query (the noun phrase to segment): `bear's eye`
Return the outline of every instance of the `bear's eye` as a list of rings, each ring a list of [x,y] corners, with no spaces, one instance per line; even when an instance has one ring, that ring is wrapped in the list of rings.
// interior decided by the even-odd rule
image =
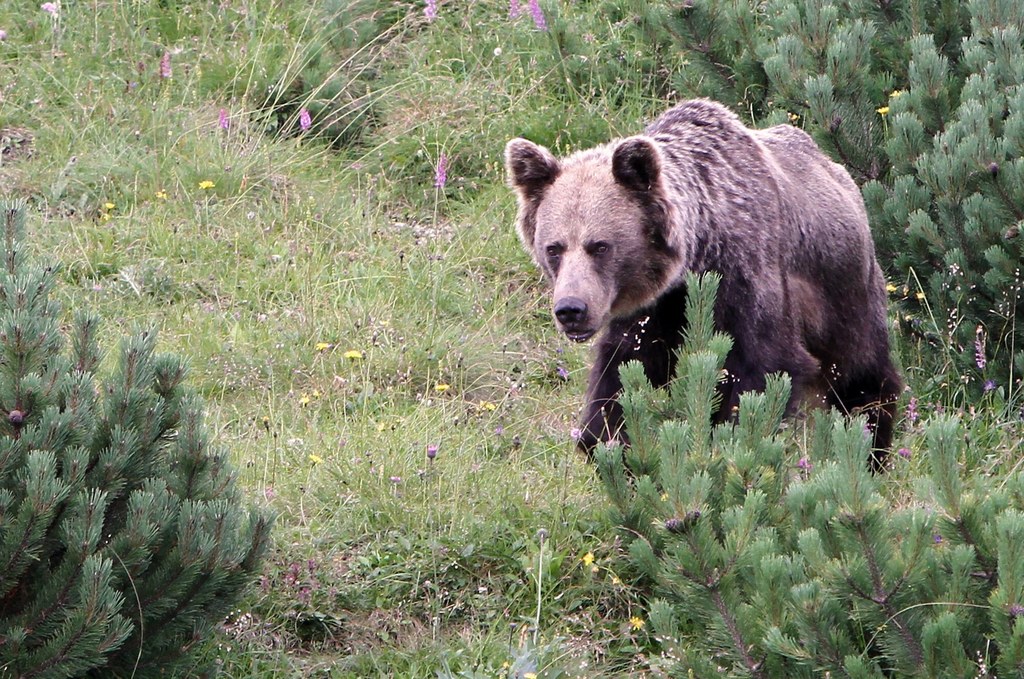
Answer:
[[[561,256],[564,250],[564,246],[560,244],[551,244],[546,247],[546,253],[549,259],[556,259]]]
[[[611,246],[607,242],[599,241],[587,245],[586,250],[591,256],[599,256],[607,254]]]

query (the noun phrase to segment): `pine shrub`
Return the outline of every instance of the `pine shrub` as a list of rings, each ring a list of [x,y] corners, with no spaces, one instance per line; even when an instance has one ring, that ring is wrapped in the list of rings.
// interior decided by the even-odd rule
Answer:
[[[246,505],[227,454],[212,443],[203,421],[203,405],[183,386],[187,371],[181,359],[155,352],[156,333],[141,331],[123,342],[113,374],[104,380],[96,375],[101,361],[97,340],[98,320],[80,311],[65,332],[60,307],[51,298],[56,270],[35,265],[25,255],[24,204],[2,205],[2,269],[0,273],[0,674],[13,677],[156,676],[171,671],[228,611],[252,577],[268,541],[271,516]]]
[[[925,425],[925,473],[912,483],[911,495],[894,502],[882,493],[885,476],[869,472],[870,440],[861,417],[846,421],[835,414],[816,412],[798,449],[810,452],[795,460],[793,438],[779,431],[790,386],[785,378],[770,379],[764,393],[743,396],[737,425],[710,426],[715,387],[730,341],[711,332],[715,279],[690,279],[687,314],[691,321],[676,377],[665,391],[650,388],[638,363],[623,366],[625,424],[636,437],[631,448],[603,447],[598,452],[599,473],[638,577],[651,588],[650,623],[662,653],[651,662],[673,676],[789,677],[935,677],[1018,676],[1024,666],[1024,472],[1010,469],[1002,483],[992,482],[992,470],[964,471],[968,455],[966,429],[956,416],[938,416]]]

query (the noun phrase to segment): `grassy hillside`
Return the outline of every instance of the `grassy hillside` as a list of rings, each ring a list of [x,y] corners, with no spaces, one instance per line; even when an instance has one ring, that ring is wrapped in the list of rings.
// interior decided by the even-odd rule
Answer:
[[[420,4],[363,0],[179,2],[64,1],[54,14],[23,0],[0,5],[0,193],[30,199],[32,242],[40,257],[62,265],[64,307],[88,306],[104,316],[109,349],[128,327],[156,326],[164,349],[187,356],[218,438],[233,450],[250,493],[279,512],[274,550],[260,584],[205,652],[229,676],[617,676],[641,671],[657,648],[647,631],[641,594],[631,588],[592,468],[575,453],[570,437],[584,389],[588,351],[558,336],[550,324],[545,288],[513,232],[514,202],[504,183],[500,154],[507,137],[525,135],[563,151],[633,131],[680,93],[666,90],[667,75],[649,64],[628,17],[644,3],[543,3],[545,31],[526,3],[443,2],[431,21]],[[984,460],[1008,461],[1019,431],[1008,417],[973,409]],[[920,412],[957,407],[955,384],[940,394],[920,394]],[[902,356],[913,386],[919,356],[906,344]],[[894,495],[916,461],[912,457],[892,474]],[[908,424],[899,441],[912,451],[921,434]]]

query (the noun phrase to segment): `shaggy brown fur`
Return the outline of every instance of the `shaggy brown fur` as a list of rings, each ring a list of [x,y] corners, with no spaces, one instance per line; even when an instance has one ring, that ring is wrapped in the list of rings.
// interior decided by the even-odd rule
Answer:
[[[600,441],[623,436],[618,368],[625,360],[640,359],[655,386],[668,383],[684,326],[685,272],[717,271],[722,277],[715,314],[717,326],[735,339],[725,365],[731,378],[721,386],[723,398],[717,421],[730,418],[742,392],[763,389],[767,373],[788,372],[794,385],[789,411],[816,394],[844,412],[866,411],[874,437],[876,466],[889,447],[901,380],[889,357],[885,291],[859,190],[844,169],[829,160],[805,133],[787,125],[752,131],[722,105],[699,99],[672,107],[641,134],[558,159],[547,150],[524,139],[513,139],[506,147],[506,165],[519,202],[518,231],[523,243],[554,286],[553,312],[559,329],[580,342],[607,328],[597,345],[583,421],[583,447],[589,451]]]

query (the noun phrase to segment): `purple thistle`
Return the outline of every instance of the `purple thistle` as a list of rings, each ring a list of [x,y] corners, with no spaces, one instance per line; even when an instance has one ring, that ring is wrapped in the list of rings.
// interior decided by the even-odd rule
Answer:
[[[910,449],[905,447],[900,447],[897,452],[900,456],[906,459],[910,459],[911,455]]]
[[[558,376],[563,379],[568,379],[569,375],[569,371],[563,366],[558,366],[557,371]]]
[[[59,10],[57,4],[53,2],[46,2],[41,5],[41,9],[51,15],[55,19],[57,18]]]
[[[495,429],[495,434],[499,436],[503,435],[504,433],[504,429],[503,425],[498,425]]]
[[[444,188],[447,179],[448,159],[445,153],[443,151],[438,160],[435,172],[435,179],[434,186],[437,188]]]
[[[299,123],[300,127],[304,132],[310,129],[312,123],[310,114],[307,108],[301,108],[299,118]]]
[[[520,14],[520,5],[518,0],[510,0],[509,11],[509,19],[516,19]]]
[[[218,122],[220,128],[225,130],[229,129],[230,124],[229,119],[228,112],[223,108],[219,109]]]
[[[165,51],[159,63],[159,77],[162,79],[169,79],[172,77],[171,56],[169,51]]]
[[[424,11],[425,16],[428,21],[433,21],[437,16],[437,4],[436,0],[426,0],[426,3]]]
[[[806,472],[810,471],[813,466],[808,457],[803,457],[798,460],[797,467]]]
[[[435,458],[438,452],[439,446],[435,444],[431,444],[427,446],[426,453],[428,459],[432,462]]]
[[[533,18],[535,25],[538,30],[547,31],[547,26],[546,21],[542,10],[539,4],[539,0],[529,0],[528,7]]]
[[[935,544],[941,544],[943,540],[942,536],[939,534],[934,534],[933,536],[933,540]]]

